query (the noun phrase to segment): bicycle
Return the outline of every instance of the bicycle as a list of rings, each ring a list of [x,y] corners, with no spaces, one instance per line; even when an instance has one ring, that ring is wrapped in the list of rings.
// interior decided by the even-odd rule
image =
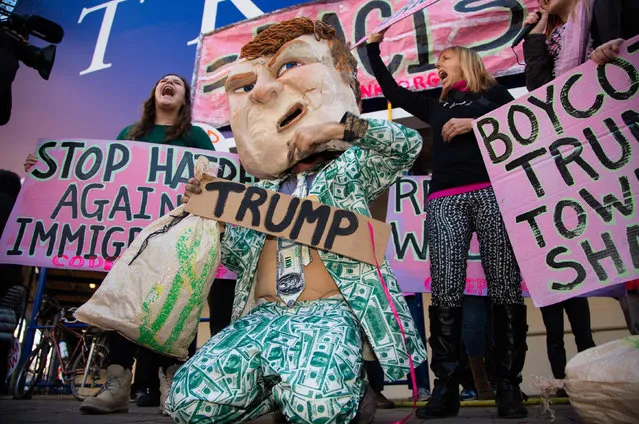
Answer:
[[[46,315],[42,312],[49,308],[48,312],[54,314],[50,325],[42,328],[42,337],[40,342],[30,354],[28,358],[14,373],[13,399],[29,399],[42,379],[45,369],[56,359],[60,366],[61,382],[69,384],[74,397],[81,401],[88,397],[96,395],[101,389],[106,380],[106,361],[108,357],[108,350],[105,333],[98,329],[87,328],[77,332],[63,324],[77,322],[74,315],[72,319],[67,318],[68,313],[72,315],[77,308],[63,309],[54,299],[46,298],[43,303],[48,303],[38,315]],[[66,349],[66,342],[59,337],[62,333],[74,336],[78,340],[71,356]]]

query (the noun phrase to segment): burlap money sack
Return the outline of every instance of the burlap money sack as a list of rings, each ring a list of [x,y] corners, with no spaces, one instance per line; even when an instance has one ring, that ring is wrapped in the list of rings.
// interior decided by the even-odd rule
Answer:
[[[566,366],[566,378],[562,380],[550,380],[542,381],[540,388],[548,394],[553,392],[558,388],[564,387],[569,396],[570,402],[585,424],[634,424],[639,423],[639,336],[632,336],[613,341],[584,351],[573,357]]]
[[[76,315],[79,320],[104,329],[117,331],[133,342],[161,353],[183,359],[187,358],[187,350],[196,335],[200,316],[220,261],[220,234],[217,222],[186,213],[181,206],[151,224],[141,232],[117,261],[92,298],[77,310]],[[196,177],[200,178],[208,169],[208,160],[200,156],[195,167]]]
[[[566,366],[566,378],[564,382],[565,389],[574,408],[586,424],[604,424],[608,423],[623,424],[639,424],[639,336],[631,336],[583,351],[571,359]]]

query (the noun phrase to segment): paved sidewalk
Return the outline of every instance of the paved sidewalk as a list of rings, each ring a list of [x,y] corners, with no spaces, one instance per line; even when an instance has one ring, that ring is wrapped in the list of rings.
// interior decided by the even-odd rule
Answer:
[[[139,408],[132,402],[129,414],[97,415],[81,415],[78,410],[80,403],[70,397],[42,396],[30,400],[16,401],[8,397],[0,398],[0,423],[7,424],[40,423],[73,424],[138,423],[155,423],[168,424],[172,423],[171,419],[159,415],[156,408]],[[519,420],[503,420],[497,418],[495,407],[463,407],[458,417],[453,419],[435,420],[429,420],[428,424],[455,424],[459,423],[470,424],[487,424],[491,423],[508,424],[528,423],[535,424],[549,424],[550,420],[538,418],[540,407],[532,404],[529,408],[530,418]],[[390,424],[402,419],[410,412],[410,408],[397,408],[390,410],[378,410],[376,415],[375,424]],[[557,405],[553,407],[557,416],[553,424],[578,424],[582,422],[569,405]],[[255,424],[269,424],[273,421],[270,416],[266,416],[251,422]],[[417,424],[423,421],[413,417],[407,424]]]

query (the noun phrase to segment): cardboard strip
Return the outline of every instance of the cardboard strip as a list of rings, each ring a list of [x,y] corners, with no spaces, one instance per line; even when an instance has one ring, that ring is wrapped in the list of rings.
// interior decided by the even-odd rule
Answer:
[[[249,228],[277,237],[288,239],[321,250],[326,250],[373,265],[383,261],[391,230],[389,225],[354,212],[336,208],[308,199],[302,199],[257,187],[216,178],[212,178],[202,182],[202,193],[191,197],[185,209],[189,212],[199,216]],[[375,236],[375,247],[370,244],[369,222],[372,226]]]

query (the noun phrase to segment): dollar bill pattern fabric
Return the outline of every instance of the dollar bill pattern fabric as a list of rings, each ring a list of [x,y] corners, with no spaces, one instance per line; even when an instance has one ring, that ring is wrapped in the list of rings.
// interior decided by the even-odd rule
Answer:
[[[358,322],[351,309],[343,300],[324,299],[315,301],[299,301],[290,308],[280,303],[263,303],[209,340],[177,373],[166,406],[177,423],[239,423],[248,421],[274,410],[276,404],[290,421],[296,423],[347,423],[354,418],[364,383],[360,377],[362,340]]]
[[[319,202],[365,215],[370,217],[369,204],[375,199],[411,166],[421,149],[421,137],[417,132],[390,121],[367,118],[368,126],[365,136],[352,142],[353,146],[318,172],[309,191],[309,196],[316,196]],[[388,379],[393,380],[404,378],[409,371],[408,351],[410,351],[415,367],[426,360],[426,351],[417,333],[400,288],[387,260],[381,265],[382,273],[396,308],[407,339],[407,346],[403,340],[400,329],[387,300],[375,267],[331,252],[319,250],[319,256],[360,323]],[[240,227],[228,226],[222,242],[222,263],[238,275],[232,319],[237,319],[245,310],[252,288],[259,258],[265,239],[264,233]],[[262,180],[255,185],[269,190],[278,191],[281,180]]]

